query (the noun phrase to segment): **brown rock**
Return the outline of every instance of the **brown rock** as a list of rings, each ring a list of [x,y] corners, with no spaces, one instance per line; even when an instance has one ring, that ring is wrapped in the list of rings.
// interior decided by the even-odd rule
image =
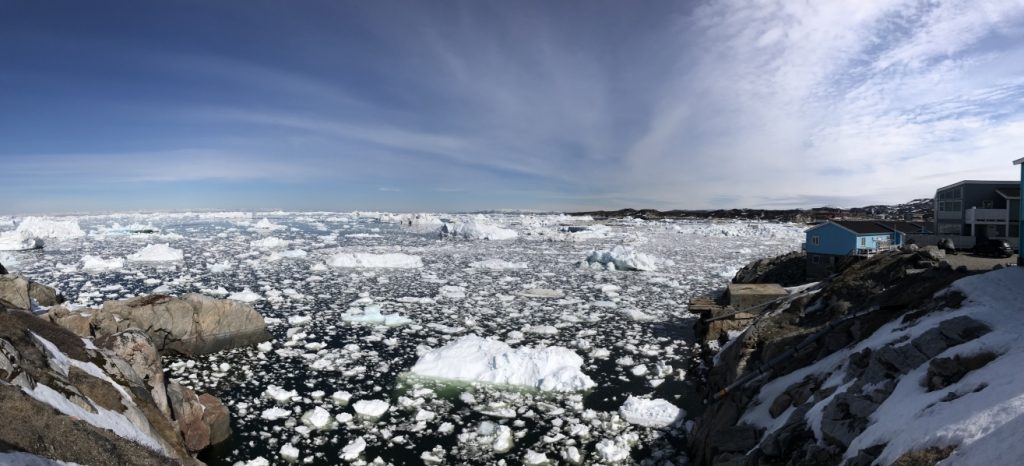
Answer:
[[[128,330],[107,336],[102,336],[96,339],[96,345],[108,349],[128,363],[149,389],[154,402],[162,413],[170,419],[171,413],[167,398],[164,373],[159,353],[147,333],[137,329],[128,329]]]
[[[225,441],[231,436],[230,419],[230,414],[228,409],[220,399],[210,394],[203,394],[199,396],[199,402],[204,406],[205,410],[203,416],[203,421],[210,427],[210,444],[215,445]]]
[[[107,301],[92,323],[98,334],[124,330],[131,327],[142,329],[147,333],[160,351],[171,351],[187,355],[205,354],[231,348],[254,344],[270,338],[263,317],[250,306],[236,301],[221,300],[195,294],[187,294],[180,299],[162,295],[151,295],[120,301]]]
[[[63,297],[53,288],[32,281],[20,274],[1,274],[0,279],[0,301],[6,302],[9,307],[25,310],[31,310],[32,306],[31,300],[35,300],[40,306],[54,306],[63,302]]]
[[[198,452],[210,445],[210,426],[203,421],[204,407],[193,390],[173,381],[167,385],[168,398],[174,419],[177,423],[187,449],[192,452]]]

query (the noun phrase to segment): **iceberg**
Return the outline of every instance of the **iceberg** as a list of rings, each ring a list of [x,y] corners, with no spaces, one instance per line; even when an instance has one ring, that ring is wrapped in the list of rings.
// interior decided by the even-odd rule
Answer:
[[[166,243],[161,244],[156,244],[148,245],[136,253],[128,256],[128,260],[134,262],[166,262],[181,261],[185,258],[182,250],[172,248]]]
[[[596,383],[581,371],[584,360],[572,350],[562,347],[527,347],[513,348],[499,340],[471,335],[466,335],[440,348],[429,351],[422,355],[412,368],[411,373],[419,376],[447,380],[475,382],[526,387],[547,391],[568,392],[585,390],[594,387]]]
[[[42,217],[25,217],[15,231],[24,237],[45,238],[57,239],[58,240],[79,238],[85,236],[85,232],[81,229],[77,221],[73,220],[60,220],[52,218]]]
[[[37,249],[42,248],[44,244],[42,240],[32,236],[29,236],[24,233],[16,231],[0,233],[0,251],[17,251]]]
[[[416,256],[399,253],[376,254],[368,253],[349,253],[343,252],[332,256],[327,262],[329,266],[340,268],[419,268],[424,266],[420,257]]]
[[[682,420],[684,414],[683,410],[663,399],[647,399],[630,396],[619,409],[620,415],[629,423],[646,427],[657,428],[662,428],[671,426]]]
[[[598,263],[607,266],[616,270],[624,270],[653,271],[657,269],[654,258],[646,254],[636,252],[630,247],[621,245],[617,245],[610,250],[593,250],[586,260],[591,264]]]
[[[440,235],[443,238],[461,238],[471,240],[510,240],[518,237],[517,232],[513,230],[486,223],[471,220],[466,222],[454,223],[446,223],[441,226]]]

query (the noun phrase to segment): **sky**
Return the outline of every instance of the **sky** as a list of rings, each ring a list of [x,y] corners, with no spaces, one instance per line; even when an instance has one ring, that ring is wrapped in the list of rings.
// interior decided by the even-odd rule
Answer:
[[[573,210],[633,208],[778,208],[891,204],[934,195],[936,188],[965,179],[1017,179],[1011,162],[1024,156],[1024,0],[914,1],[895,0],[537,1],[127,1],[0,0],[0,214],[131,210],[230,209],[457,211],[494,209]]]

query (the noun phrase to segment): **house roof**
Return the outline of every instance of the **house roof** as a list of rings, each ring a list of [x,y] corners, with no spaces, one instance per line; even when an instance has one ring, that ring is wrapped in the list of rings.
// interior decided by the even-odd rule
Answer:
[[[1019,185],[1019,181],[1012,180],[1008,181],[977,180],[964,180],[956,183],[938,188],[936,192],[941,191],[951,188],[963,185],[1001,185]]]
[[[1006,188],[1000,188],[995,191],[1002,196],[1007,199],[1020,199],[1021,192],[1020,188],[1012,188],[1014,189]]]
[[[832,222],[857,234],[883,234],[892,233],[894,230],[881,224],[876,221],[860,221],[834,220]],[[903,224],[908,222],[899,222]]]
[[[929,225],[925,223],[901,221],[876,221],[876,223],[893,231],[897,231],[903,233],[921,233],[919,232],[930,230]]]
[[[1019,165],[1024,164],[1024,158],[1022,158],[1017,160],[1016,160],[1012,163],[1015,165]]]

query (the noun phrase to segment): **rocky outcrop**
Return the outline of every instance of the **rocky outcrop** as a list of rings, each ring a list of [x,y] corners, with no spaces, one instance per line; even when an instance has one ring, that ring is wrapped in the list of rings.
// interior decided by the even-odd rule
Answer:
[[[32,310],[33,301],[40,306],[56,306],[65,300],[56,289],[32,281],[20,274],[14,274],[0,274],[0,304],[6,308]]]
[[[101,338],[114,335],[132,328],[143,330],[161,353],[172,352],[187,355],[206,354],[236,347],[247,346],[270,339],[263,317],[249,305],[235,301],[216,299],[197,294],[189,294],[179,298],[162,295],[150,295],[119,301],[108,301],[98,310],[91,309],[84,312],[72,312],[59,306],[47,314],[48,319],[80,335]]]
[[[8,273],[7,269],[4,267],[2,263],[0,263],[0,275],[7,275]]]
[[[166,384],[159,353],[152,341],[146,333],[138,329],[129,329],[115,334],[101,337],[95,340],[96,345],[109,350],[128,363],[149,389],[151,395],[155,403],[162,413],[170,418],[171,414],[167,399]]]
[[[765,384],[818,362],[869,337],[887,323],[897,320],[909,324],[936,310],[957,307],[964,298],[955,292],[937,293],[965,275],[934,262],[934,250],[882,253],[872,258],[854,263],[813,290],[754,318],[743,333],[723,348],[706,377],[706,395],[711,401],[689,435],[688,444],[693,462],[699,465],[819,465],[840,464],[849,446],[867,427],[871,416],[892,393],[900,377],[922,366],[929,367],[929,376],[920,383],[941,387],[961,378],[963,374],[992,360],[984,355],[947,361],[936,357],[948,348],[963,344],[987,333],[990,327],[965,315],[944,320],[915,336],[851,354],[834,378],[843,381],[842,390],[834,383],[823,389],[826,377],[813,373],[795,380],[771,398],[757,400]],[[746,412],[759,407],[780,423],[768,433],[741,420]],[[847,464],[872,464],[883,449],[877,445],[861,449]],[[821,422],[813,428],[807,421],[809,411],[817,405]]]
[[[230,417],[227,407],[217,398],[208,394],[198,395],[191,389],[172,381],[167,387],[168,398],[173,416],[182,434],[186,446],[190,451],[197,452],[202,450],[211,445],[215,445],[224,441],[230,437]]]
[[[129,363],[111,351],[90,345],[73,333],[24,311],[0,309],[0,411],[3,415],[0,425],[0,446],[7,450],[21,451],[51,459],[82,464],[199,464],[191,456],[176,428],[153,401],[149,388]]]
[[[776,257],[757,260],[747,265],[737,272],[732,281],[734,283],[776,283],[786,287],[801,285],[808,282],[806,273],[807,259],[805,253],[798,251]]]

